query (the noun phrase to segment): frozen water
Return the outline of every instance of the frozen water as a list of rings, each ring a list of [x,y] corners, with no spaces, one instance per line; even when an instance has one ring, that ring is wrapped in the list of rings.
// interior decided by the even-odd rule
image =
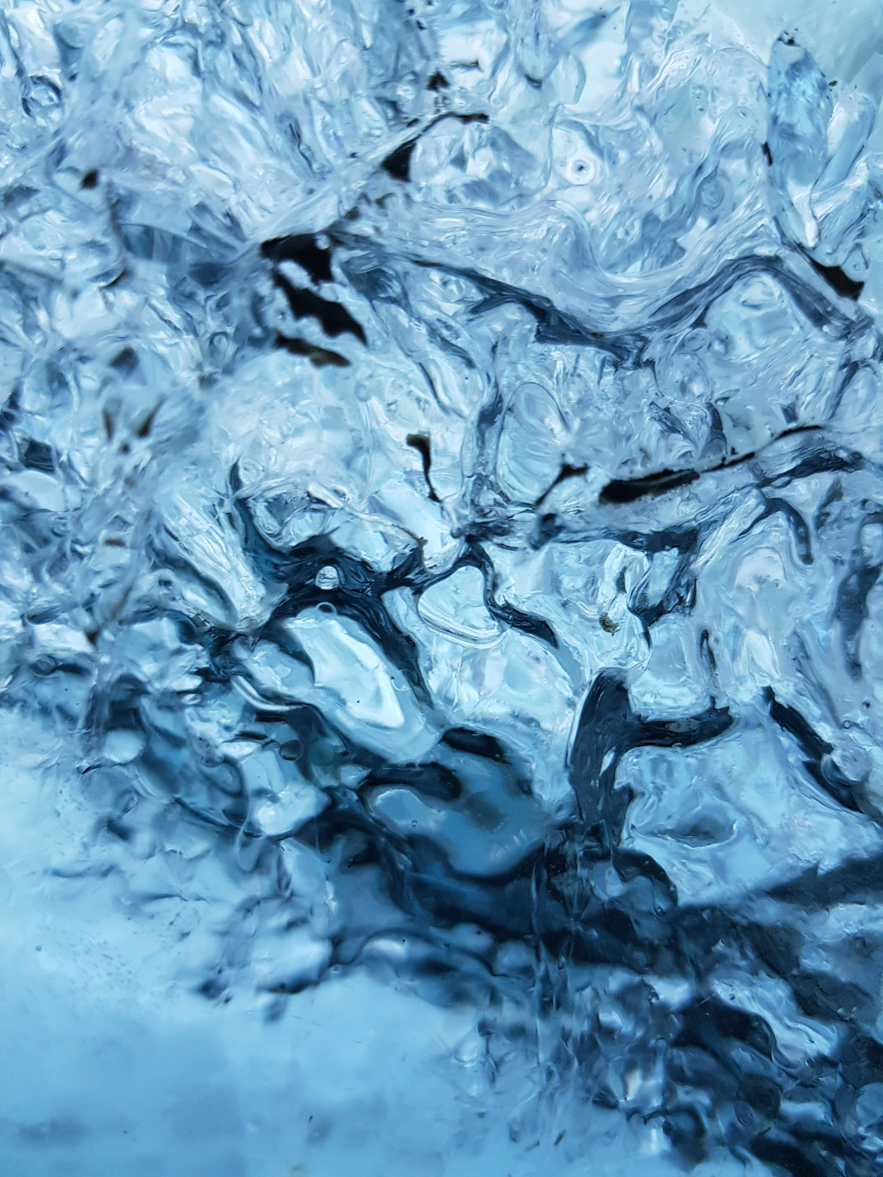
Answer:
[[[9,902],[1,960],[8,1011],[0,1137],[15,1174],[240,1175],[370,1173],[632,1173],[639,1167],[871,1177],[883,1163],[883,832],[883,418],[880,407],[883,312],[883,12],[875,0],[832,4],[437,0],[18,0],[0,13],[0,617],[5,789],[2,831]]]

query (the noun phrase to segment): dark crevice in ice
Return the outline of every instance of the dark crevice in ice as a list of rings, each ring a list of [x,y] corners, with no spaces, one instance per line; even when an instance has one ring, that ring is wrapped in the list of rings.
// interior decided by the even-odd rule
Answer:
[[[312,318],[316,320],[327,335],[336,338],[344,334],[350,334],[362,343],[366,344],[366,336],[363,328],[341,304],[325,299],[308,289],[296,287],[279,272],[274,271],[274,282],[283,292],[295,318]]]
[[[263,256],[275,264],[285,261],[294,262],[307,272],[312,280],[317,283],[334,281],[331,266],[332,248],[320,246],[314,234],[297,234],[272,239],[262,242],[261,249]]]

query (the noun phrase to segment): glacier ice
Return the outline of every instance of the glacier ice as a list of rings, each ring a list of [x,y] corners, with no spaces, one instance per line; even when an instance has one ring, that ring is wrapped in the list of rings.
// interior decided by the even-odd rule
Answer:
[[[512,1173],[542,1144],[545,1168],[569,1173],[592,1158],[575,1124],[640,1124],[642,1158],[818,1177],[870,1177],[883,1163],[883,935],[875,908],[883,893],[883,418],[880,407],[883,312],[883,14],[872,4],[739,7],[720,2],[535,0],[17,0],[0,13],[0,635],[0,681],[11,788],[3,821],[11,844],[30,789],[47,809],[42,838],[22,837],[35,906],[79,902],[110,928],[121,911],[157,946],[148,988],[253,1059],[237,1002],[247,1000],[274,1068],[323,1053],[292,1032],[305,1002],[375,1003],[391,1037],[399,1016],[442,1044],[461,1085],[450,1105],[495,1108],[507,1125]],[[26,1110],[3,1121],[22,1173],[110,1171],[65,1118],[31,1123]],[[472,1172],[393,1147],[370,1164]],[[211,1173],[269,1175],[262,1158],[231,1162],[208,1157]],[[351,1147],[367,1150],[373,1104],[366,1094]]]

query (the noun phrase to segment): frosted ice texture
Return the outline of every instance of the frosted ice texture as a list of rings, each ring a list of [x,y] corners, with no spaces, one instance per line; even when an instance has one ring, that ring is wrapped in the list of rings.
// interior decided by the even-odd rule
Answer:
[[[825,76],[798,37],[784,33],[762,62],[716,10],[638,1],[608,8],[529,0],[80,3],[49,0],[7,6],[0,22],[0,372],[0,616],[3,704],[41,718],[47,758],[75,763],[90,836],[46,849],[46,868],[65,878],[99,877],[133,916],[178,925],[177,980],[220,1008],[241,990],[263,994],[268,1018],[284,1020],[290,995],[363,969],[439,1006],[478,1011],[486,1081],[527,1059],[534,1085],[512,1114],[511,1139],[529,1144],[539,1105],[564,1095],[659,1126],[661,1146],[688,1164],[727,1150],[791,1175],[870,1177],[883,1163],[881,724],[883,518],[881,157],[875,123],[883,60],[856,61],[856,84]]]

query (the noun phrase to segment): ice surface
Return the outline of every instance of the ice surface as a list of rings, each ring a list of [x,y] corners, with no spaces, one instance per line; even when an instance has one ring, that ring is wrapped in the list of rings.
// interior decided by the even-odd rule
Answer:
[[[883,1163],[883,725],[883,416],[880,409],[883,312],[883,12],[877,4],[427,0],[18,0],[0,13],[0,677],[6,777],[2,831],[9,904],[1,959],[8,1010],[0,1135],[15,1174],[241,1175],[371,1173],[633,1173],[640,1167],[871,1177]]]

